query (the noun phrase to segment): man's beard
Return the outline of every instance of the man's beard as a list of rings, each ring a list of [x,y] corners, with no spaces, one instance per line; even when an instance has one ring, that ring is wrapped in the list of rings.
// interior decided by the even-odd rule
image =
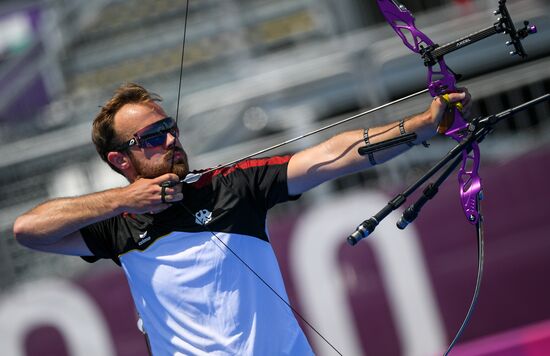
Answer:
[[[187,162],[187,158],[183,150],[177,148],[176,151],[181,153],[182,157],[174,159],[172,163],[172,159],[174,152],[171,150],[164,156],[162,162],[158,163],[154,165],[149,162],[141,162],[135,158],[131,152],[129,155],[130,160],[135,168],[137,174],[137,178],[145,178],[152,179],[167,173],[174,173],[178,175],[181,180],[188,174],[189,170]]]

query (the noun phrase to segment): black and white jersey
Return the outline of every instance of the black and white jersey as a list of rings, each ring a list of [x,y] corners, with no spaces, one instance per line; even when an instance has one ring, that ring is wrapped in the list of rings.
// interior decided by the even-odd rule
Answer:
[[[202,175],[194,184],[184,184],[182,204],[175,204],[159,214],[123,214],[81,229],[82,236],[94,256],[82,258],[90,262],[103,258],[111,259],[121,266],[126,274],[134,301],[148,335],[153,355],[308,355],[313,353],[304,334],[291,311],[250,269],[254,271],[288,301],[280,271],[266,231],[266,213],[275,204],[297,198],[288,195],[286,171],[290,156],[244,161],[234,166],[213,171]]]

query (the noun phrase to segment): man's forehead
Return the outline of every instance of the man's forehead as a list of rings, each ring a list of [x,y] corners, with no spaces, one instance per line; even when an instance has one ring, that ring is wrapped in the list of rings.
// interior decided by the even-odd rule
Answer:
[[[166,114],[160,105],[151,101],[152,102],[138,103],[132,103],[126,104],[115,114],[114,121],[114,127],[116,132],[120,134],[128,133],[131,134],[148,125],[159,120],[160,119],[166,117]]]

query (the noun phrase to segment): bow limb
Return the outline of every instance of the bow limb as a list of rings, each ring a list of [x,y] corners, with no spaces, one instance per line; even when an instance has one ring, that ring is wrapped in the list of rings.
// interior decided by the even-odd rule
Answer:
[[[414,16],[406,7],[395,0],[377,0],[380,9],[386,20],[408,48],[415,53],[422,54],[429,48],[438,46],[425,34],[416,28]],[[481,181],[478,173],[480,161],[480,153],[477,141],[471,144],[471,150],[464,150],[462,154],[462,163],[458,175],[462,208],[469,222],[476,225],[479,217],[476,200],[481,190]],[[444,60],[441,56],[434,65],[428,65],[428,89],[433,98],[451,92],[456,92],[456,76],[447,66]],[[457,107],[452,107],[454,118],[449,128],[445,131],[445,135],[459,142],[463,141],[469,133],[467,129],[468,124]]]

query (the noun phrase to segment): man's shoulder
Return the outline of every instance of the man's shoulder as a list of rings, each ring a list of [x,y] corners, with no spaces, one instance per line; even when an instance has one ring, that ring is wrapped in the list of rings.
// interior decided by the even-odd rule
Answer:
[[[200,188],[212,183],[217,179],[224,177],[234,178],[238,179],[246,176],[246,174],[253,174],[258,170],[264,169],[281,168],[286,166],[293,155],[285,155],[283,156],[276,156],[261,158],[251,158],[243,160],[231,165],[222,166],[192,171],[184,178],[184,182],[190,185],[191,187]],[[234,174],[238,172],[243,174]]]

